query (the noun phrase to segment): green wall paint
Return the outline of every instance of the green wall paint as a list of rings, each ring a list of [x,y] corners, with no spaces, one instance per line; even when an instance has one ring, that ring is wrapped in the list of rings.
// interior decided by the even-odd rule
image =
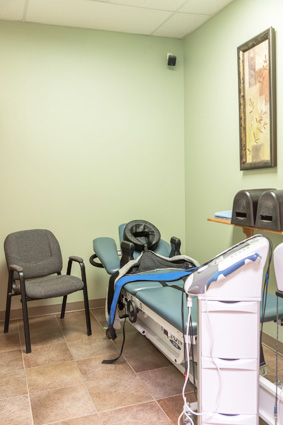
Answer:
[[[283,2],[278,0],[236,0],[230,5],[187,38],[184,43],[185,83],[185,161],[186,195],[186,242],[187,252],[202,262],[246,237],[239,228],[208,222],[207,217],[213,217],[216,211],[232,209],[233,198],[239,190],[244,189],[273,187],[282,190],[283,173],[282,162],[282,124],[280,118],[282,111],[281,101],[283,97],[281,79],[283,63],[282,51],[283,39],[283,23],[281,18],[283,13]],[[277,91],[277,134],[278,168],[246,171],[239,171],[238,77],[237,68],[237,47],[271,26],[276,29]],[[276,236],[271,238],[275,246],[283,241],[282,237]],[[274,334],[274,324],[265,326],[273,336]],[[271,280],[271,293],[275,290],[274,275]]]
[[[1,145],[0,149],[1,241],[10,232],[31,228],[47,228],[54,232],[61,244],[65,269],[68,255],[80,255],[86,262],[90,298],[105,298],[107,280],[106,273],[91,266],[87,260],[93,252],[92,241],[97,236],[111,236],[118,239],[118,224],[142,217],[158,225],[163,237],[168,240],[173,234],[185,239],[184,166],[184,114],[183,43],[179,40],[40,25],[6,22],[0,23],[1,86],[0,107]],[[5,310],[5,298],[7,277],[3,249],[0,253],[1,311]],[[167,68],[167,52],[174,52],[178,58],[177,68]],[[19,303],[14,302],[12,307],[19,307]],[[78,299],[76,294],[70,299]]]
[[[231,208],[235,193],[242,189],[269,187],[282,188],[281,100],[283,96],[281,79],[283,62],[281,47],[283,43],[283,0],[236,0],[184,40],[180,40],[0,21],[1,83],[0,110],[1,146],[0,154],[1,232],[2,242],[8,233],[20,229],[44,227],[54,231],[61,243],[65,260],[70,253],[82,256],[86,259],[90,298],[105,297],[107,281],[104,271],[92,268],[88,263],[94,237],[108,235],[118,239],[117,225],[135,218],[143,218],[157,224],[166,240],[173,234],[183,239],[183,251],[203,262],[245,237],[240,229],[206,222],[217,211]],[[276,29],[278,168],[240,172],[239,165],[237,46],[271,26]],[[0,256],[1,310],[5,309],[6,273],[3,251]],[[177,54],[177,67],[169,70],[166,65],[166,52]],[[275,246],[283,240],[276,235],[272,240]],[[274,324],[264,327],[274,336]],[[271,284],[271,292],[275,289],[274,275]]]

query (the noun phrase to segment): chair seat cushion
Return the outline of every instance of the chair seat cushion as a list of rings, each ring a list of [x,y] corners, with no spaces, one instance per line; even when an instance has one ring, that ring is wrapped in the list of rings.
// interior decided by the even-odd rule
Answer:
[[[77,277],[68,275],[55,275],[57,276],[52,276],[26,281],[26,294],[28,298],[37,299],[41,299],[58,297],[70,294],[76,291],[83,289],[84,284],[83,284],[82,280]],[[18,284],[14,291],[20,293],[20,288]]]

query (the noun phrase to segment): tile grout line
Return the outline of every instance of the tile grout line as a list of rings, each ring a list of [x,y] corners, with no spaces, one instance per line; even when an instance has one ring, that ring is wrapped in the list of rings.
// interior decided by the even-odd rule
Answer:
[[[87,386],[87,382],[85,380],[85,385],[88,392],[96,408],[97,412],[97,414],[102,425],[103,423],[101,415],[102,414],[108,412],[109,412],[122,409],[128,407],[130,407],[155,401],[151,393],[149,391],[149,393],[152,398],[151,400],[144,402],[136,403],[120,407],[112,409],[104,410],[100,412],[97,408],[95,404],[95,402],[92,398],[90,394]],[[140,382],[144,385],[144,384],[128,361],[127,360],[123,354],[121,357],[122,358],[123,358],[125,362],[130,368],[134,375],[138,378]],[[102,325],[94,315],[92,311],[91,313],[102,328],[104,327]],[[119,350],[115,343],[112,341],[114,346],[116,347],[119,352]],[[97,356],[93,356],[91,358],[95,357]],[[89,381],[92,382],[96,382],[94,381]]]
[[[59,321],[58,320],[57,315],[55,315],[56,319],[57,322],[60,328],[65,342],[71,356],[72,360],[72,361],[76,362],[76,366],[77,365],[77,361],[74,358],[70,348],[69,345],[67,338],[65,336],[62,328]]]
[[[158,407],[163,413],[167,418],[170,423],[173,424],[173,423],[166,413],[160,405],[156,399],[154,399],[154,400]]]
[[[22,356],[23,368],[24,368],[26,384],[29,407],[31,417],[32,425],[34,425],[34,421],[32,408],[31,401],[30,393],[29,389],[27,376],[26,369],[27,369],[25,364],[24,357],[25,344],[22,344],[21,335],[20,330],[19,321],[17,321],[18,332],[19,336],[21,352]]]
[[[102,415],[107,412],[114,411],[155,402],[154,405],[158,404],[158,410],[164,413],[170,424],[174,424],[167,415],[159,403],[158,400],[174,397],[178,394],[160,398],[157,400],[150,390],[146,383],[141,378],[139,375],[142,372],[136,372],[124,355],[120,356],[128,367],[132,374],[131,376],[135,376],[142,385],[147,389],[151,399],[144,401],[131,404],[99,412],[87,386],[87,382],[78,366],[78,362],[89,358],[90,359],[101,356],[101,354],[98,354],[81,359],[74,359],[69,346],[69,343],[64,334],[63,329],[56,314],[54,314],[55,322],[60,328],[63,338],[63,340],[67,347],[71,355],[71,359],[49,364],[53,366],[58,364],[65,363],[68,361],[74,363],[78,369],[82,380],[79,384],[80,385],[85,388],[86,394],[94,407],[95,412],[77,418],[73,417],[63,420],[65,421],[73,419],[77,419],[90,416],[95,415],[101,424],[103,425]],[[24,353],[25,345],[22,345],[22,341],[20,333],[20,325],[18,320],[17,322],[17,329],[20,341],[20,347],[26,379],[27,392],[32,423],[34,425],[34,419],[32,414],[31,399],[31,395],[35,393],[39,393],[45,390],[30,392],[29,389],[27,377],[27,370],[42,367],[49,365],[39,365],[32,368],[27,368],[24,359]],[[48,388],[47,390],[60,390],[60,389],[73,387],[77,385],[72,383],[66,386],[62,386],[58,383],[59,386],[55,388]],[[49,422],[41,425],[50,425],[62,422],[62,420],[59,421],[54,418],[56,422]],[[104,328],[99,321],[91,311],[92,316],[100,327]],[[152,370],[160,370],[168,368],[168,366],[162,366],[164,367],[151,369]],[[119,350],[112,340],[112,344],[118,352]],[[81,340],[75,340],[76,343]],[[44,343],[42,347],[44,350]]]
[[[75,364],[79,371],[79,372],[81,376],[81,373],[77,365],[77,363],[73,358],[72,354],[69,347],[67,339],[66,339],[59,321],[56,314],[52,315],[50,315],[54,317],[57,324],[58,325],[64,340],[67,346],[69,351],[72,358],[73,359],[68,361],[71,362]],[[34,391],[34,393],[31,393],[29,390],[27,376],[26,378],[26,382],[28,393],[28,397],[31,415],[32,423],[32,425],[34,425],[34,420],[32,412],[31,399],[31,394],[36,394],[37,393],[43,392],[47,390]],[[59,386],[54,388],[50,388],[46,391],[52,390],[58,390],[66,388],[70,388],[75,386],[77,385],[68,385],[66,386]],[[55,363],[49,364],[51,365],[46,365],[36,366],[30,369],[38,368],[40,367],[51,366],[59,364],[66,363],[64,360],[63,362]],[[22,357],[24,365],[25,373],[26,376],[26,369],[23,357],[23,352],[24,346],[21,345]],[[79,384],[82,385],[86,388],[88,396],[90,397],[90,395],[88,391],[84,382],[83,377],[82,378],[82,382]],[[97,412],[97,410],[95,404],[94,406]],[[76,419],[74,418],[68,418],[71,419]],[[91,398],[92,403],[94,404],[92,400]],[[21,342],[21,337],[20,340]]]
[[[157,400],[151,399],[153,400],[150,400],[139,402],[136,403],[123,406],[121,406],[111,409],[104,410],[100,412],[101,413],[107,413],[121,410],[127,408],[133,407],[135,406],[139,406],[151,403],[153,403]],[[99,412],[97,413],[99,414]]]

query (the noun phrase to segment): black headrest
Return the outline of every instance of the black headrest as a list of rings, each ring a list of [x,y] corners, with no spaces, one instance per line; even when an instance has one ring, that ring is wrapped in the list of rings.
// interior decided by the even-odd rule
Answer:
[[[134,244],[136,251],[142,251],[147,248],[154,251],[157,247],[161,237],[161,235],[159,231],[154,225],[147,221],[143,220],[133,220],[127,224],[124,230],[124,234],[123,239]]]

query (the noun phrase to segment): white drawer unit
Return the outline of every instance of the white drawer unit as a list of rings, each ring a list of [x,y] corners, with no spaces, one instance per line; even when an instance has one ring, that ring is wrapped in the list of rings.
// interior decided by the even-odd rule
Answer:
[[[206,420],[203,416],[199,416],[199,424],[218,423],[252,423],[257,424],[259,400],[259,315],[260,301],[252,301],[227,302],[205,299],[199,296],[198,305],[199,322],[198,331],[198,370],[199,376],[198,397],[200,412],[207,413]]]
[[[225,360],[219,359],[214,360],[220,370],[219,371],[211,358],[202,358],[202,366],[201,381],[202,393],[200,406],[203,412],[208,412],[213,411],[217,406],[217,411],[223,414],[257,415],[258,407],[258,367],[256,359]],[[208,384],[212,382],[212,386]],[[221,396],[218,398],[218,393]]]
[[[220,254],[187,278],[185,285],[185,290],[187,294],[198,297],[198,410],[198,425],[258,425],[259,409],[259,374],[260,340],[260,305],[263,274],[269,248],[268,239],[258,235],[243,242]]]
[[[259,349],[258,342],[259,322],[258,324],[259,310],[259,303],[254,301],[250,302],[235,302],[231,303],[218,301],[204,301],[201,305],[202,313],[199,318],[199,323],[202,328],[200,336],[201,340],[201,355],[208,358],[211,354],[212,345],[213,343],[213,356],[216,357],[231,359],[248,358],[257,358]],[[209,310],[207,313],[207,307]],[[213,328],[213,334],[211,331]]]
[[[257,423],[257,419],[255,415],[230,415],[218,414],[214,414],[212,415],[204,415],[202,418],[202,424],[205,425],[256,425]]]

